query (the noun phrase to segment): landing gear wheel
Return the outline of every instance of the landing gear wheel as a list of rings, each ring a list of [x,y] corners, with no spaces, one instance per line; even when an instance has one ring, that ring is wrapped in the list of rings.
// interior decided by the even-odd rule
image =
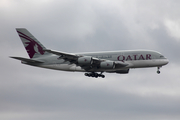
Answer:
[[[160,74],[160,67],[157,67],[157,73]]]
[[[101,74],[103,73],[100,74],[93,72],[89,73],[86,73],[84,74],[85,76],[98,78],[99,77],[105,78],[105,75]]]
[[[105,78],[105,75],[101,75],[102,78]]]

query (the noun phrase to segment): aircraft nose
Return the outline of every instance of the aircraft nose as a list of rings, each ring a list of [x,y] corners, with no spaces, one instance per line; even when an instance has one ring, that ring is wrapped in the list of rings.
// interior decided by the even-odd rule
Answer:
[[[169,63],[169,60],[167,59],[166,58],[164,62],[166,63],[164,64],[167,64]]]

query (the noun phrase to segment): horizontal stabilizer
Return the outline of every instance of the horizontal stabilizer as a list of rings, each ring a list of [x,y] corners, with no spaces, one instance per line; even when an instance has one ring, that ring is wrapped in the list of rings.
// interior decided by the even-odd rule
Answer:
[[[30,59],[26,58],[18,57],[9,57],[11,58],[23,61],[23,62],[32,63],[43,63],[43,61],[35,60]]]

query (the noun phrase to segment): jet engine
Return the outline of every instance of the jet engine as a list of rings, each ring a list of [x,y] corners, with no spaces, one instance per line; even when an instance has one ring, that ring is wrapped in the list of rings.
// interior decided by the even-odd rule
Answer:
[[[101,62],[100,64],[100,68],[105,69],[113,69],[115,67],[115,63],[112,61],[104,61],[106,62]]]
[[[88,65],[93,63],[92,57],[88,56],[86,56],[78,58],[78,64],[84,65]]]

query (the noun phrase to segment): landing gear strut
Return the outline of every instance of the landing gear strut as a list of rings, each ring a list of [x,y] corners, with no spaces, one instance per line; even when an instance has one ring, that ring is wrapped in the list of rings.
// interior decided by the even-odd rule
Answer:
[[[160,74],[160,67],[157,67],[157,73]]]
[[[102,74],[102,71],[100,74],[93,72],[89,73],[86,73],[84,74],[85,76],[98,78],[99,77],[105,78],[105,75]]]

